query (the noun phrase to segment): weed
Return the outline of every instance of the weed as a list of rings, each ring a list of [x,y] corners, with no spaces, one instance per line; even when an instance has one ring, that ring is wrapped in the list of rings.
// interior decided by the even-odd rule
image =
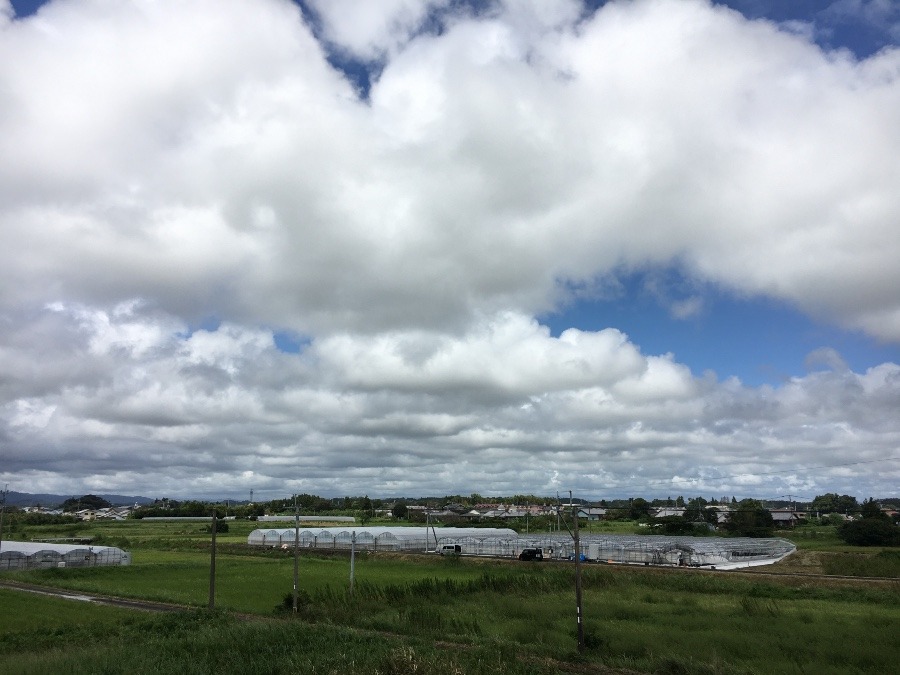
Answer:
[[[771,617],[777,617],[781,615],[781,611],[778,605],[772,600],[766,600],[750,595],[740,598],[740,604],[744,612],[747,616],[754,617],[766,616]]]

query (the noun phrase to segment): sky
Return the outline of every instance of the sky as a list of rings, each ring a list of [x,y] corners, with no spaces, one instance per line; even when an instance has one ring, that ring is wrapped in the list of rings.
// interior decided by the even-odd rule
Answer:
[[[900,494],[900,10],[893,0],[612,0],[605,2],[513,0],[197,0],[175,3],[152,0],[0,1],[0,482],[19,492],[79,494],[100,492],[176,498],[279,498],[302,492],[331,496],[568,494],[585,499],[693,496],[809,499],[828,492],[864,497]]]

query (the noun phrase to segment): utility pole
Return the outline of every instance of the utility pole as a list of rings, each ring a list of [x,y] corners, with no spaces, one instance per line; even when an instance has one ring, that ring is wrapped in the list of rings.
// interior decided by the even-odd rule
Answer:
[[[211,546],[210,569],[209,596],[208,605],[208,609],[213,610],[215,606],[215,587],[216,565],[216,541],[217,517],[215,505],[213,505],[211,524]]]
[[[2,497],[2,501],[0,501],[0,550],[2,550],[2,544],[3,522],[5,510],[5,506],[8,493],[8,483],[0,495]]]
[[[351,544],[350,567],[350,595],[352,596],[354,592],[355,563],[355,555],[356,533],[353,529],[351,536]]]
[[[573,503],[572,494],[570,490],[570,502],[572,505],[572,510],[574,522],[574,530],[575,572],[576,594],[577,630],[578,651],[582,652],[585,648],[584,632],[582,610],[583,610],[582,595],[581,564],[581,555],[579,533],[579,528],[578,507]]]
[[[294,497],[295,523],[294,554],[293,581],[293,612],[295,616],[298,612],[298,596],[299,574],[298,562],[299,542],[299,509],[296,494]]]
[[[570,504],[574,521],[574,525],[573,529],[569,529],[568,524],[563,517],[562,522],[566,527],[573,539],[574,545],[575,571],[576,610],[577,632],[577,647],[579,652],[584,651],[585,647],[583,620],[582,584],[581,575],[581,555],[578,522],[578,509],[573,500],[572,492],[570,491]],[[557,514],[559,518],[562,511],[562,504],[557,492]]]

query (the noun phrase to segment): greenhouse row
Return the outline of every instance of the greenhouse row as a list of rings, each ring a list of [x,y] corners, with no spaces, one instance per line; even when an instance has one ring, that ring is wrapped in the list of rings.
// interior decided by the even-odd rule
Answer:
[[[5,540],[0,548],[0,571],[56,567],[79,567],[127,565],[131,562],[130,554],[116,547],[55,544],[50,543],[13,541]]]
[[[513,530],[504,528],[371,527],[348,528],[333,527],[318,529],[300,529],[297,544],[299,548],[350,549],[353,545],[357,550],[427,552],[453,551],[463,555],[517,558],[525,549],[540,549],[543,559],[569,560],[575,557],[574,542],[568,534],[538,535],[520,535]],[[797,550],[793,543],[779,538],[767,539],[642,535],[588,535],[580,537],[581,557],[586,561],[616,564],[671,565],[725,569],[774,563]],[[254,530],[248,538],[248,544],[286,548],[294,546],[295,528]]]
[[[442,529],[419,527],[404,527],[360,527],[349,529],[345,527],[336,527],[313,529],[299,529],[298,546],[304,548],[349,549],[353,544],[358,550],[423,552],[437,549],[441,543],[438,538],[442,533]],[[248,544],[275,547],[293,546],[295,538],[295,528],[280,528],[278,529],[258,529],[251,532],[248,538]],[[517,535],[514,530],[505,528],[453,528],[454,537],[469,537],[474,539],[492,541],[504,539],[514,539]]]

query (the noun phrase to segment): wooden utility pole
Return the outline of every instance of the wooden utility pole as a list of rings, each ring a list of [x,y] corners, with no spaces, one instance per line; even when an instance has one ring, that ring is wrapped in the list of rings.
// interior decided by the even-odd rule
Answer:
[[[294,497],[295,521],[294,556],[293,581],[293,612],[296,616],[298,612],[298,596],[299,574],[298,560],[299,556],[299,509],[296,494]]]
[[[354,529],[351,535],[351,544],[350,567],[350,595],[352,596],[354,592],[355,570],[355,555],[356,533]]]
[[[2,495],[2,501],[0,501],[0,548],[2,548],[2,544],[3,522],[5,510],[6,500],[8,493],[8,483],[0,495]]]
[[[578,508],[574,503],[572,496],[572,492],[570,490],[570,502],[572,505],[572,511],[574,523],[573,528],[574,549],[575,557],[575,579],[576,601],[577,627],[577,647],[579,652],[584,651],[585,646],[583,619],[582,585],[581,572],[581,555],[579,533],[579,525]]]
[[[213,508],[211,522],[211,546],[210,569],[209,595],[208,608],[213,611],[215,605],[215,587],[216,565],[216,542],[217,518],[215,506]]]

